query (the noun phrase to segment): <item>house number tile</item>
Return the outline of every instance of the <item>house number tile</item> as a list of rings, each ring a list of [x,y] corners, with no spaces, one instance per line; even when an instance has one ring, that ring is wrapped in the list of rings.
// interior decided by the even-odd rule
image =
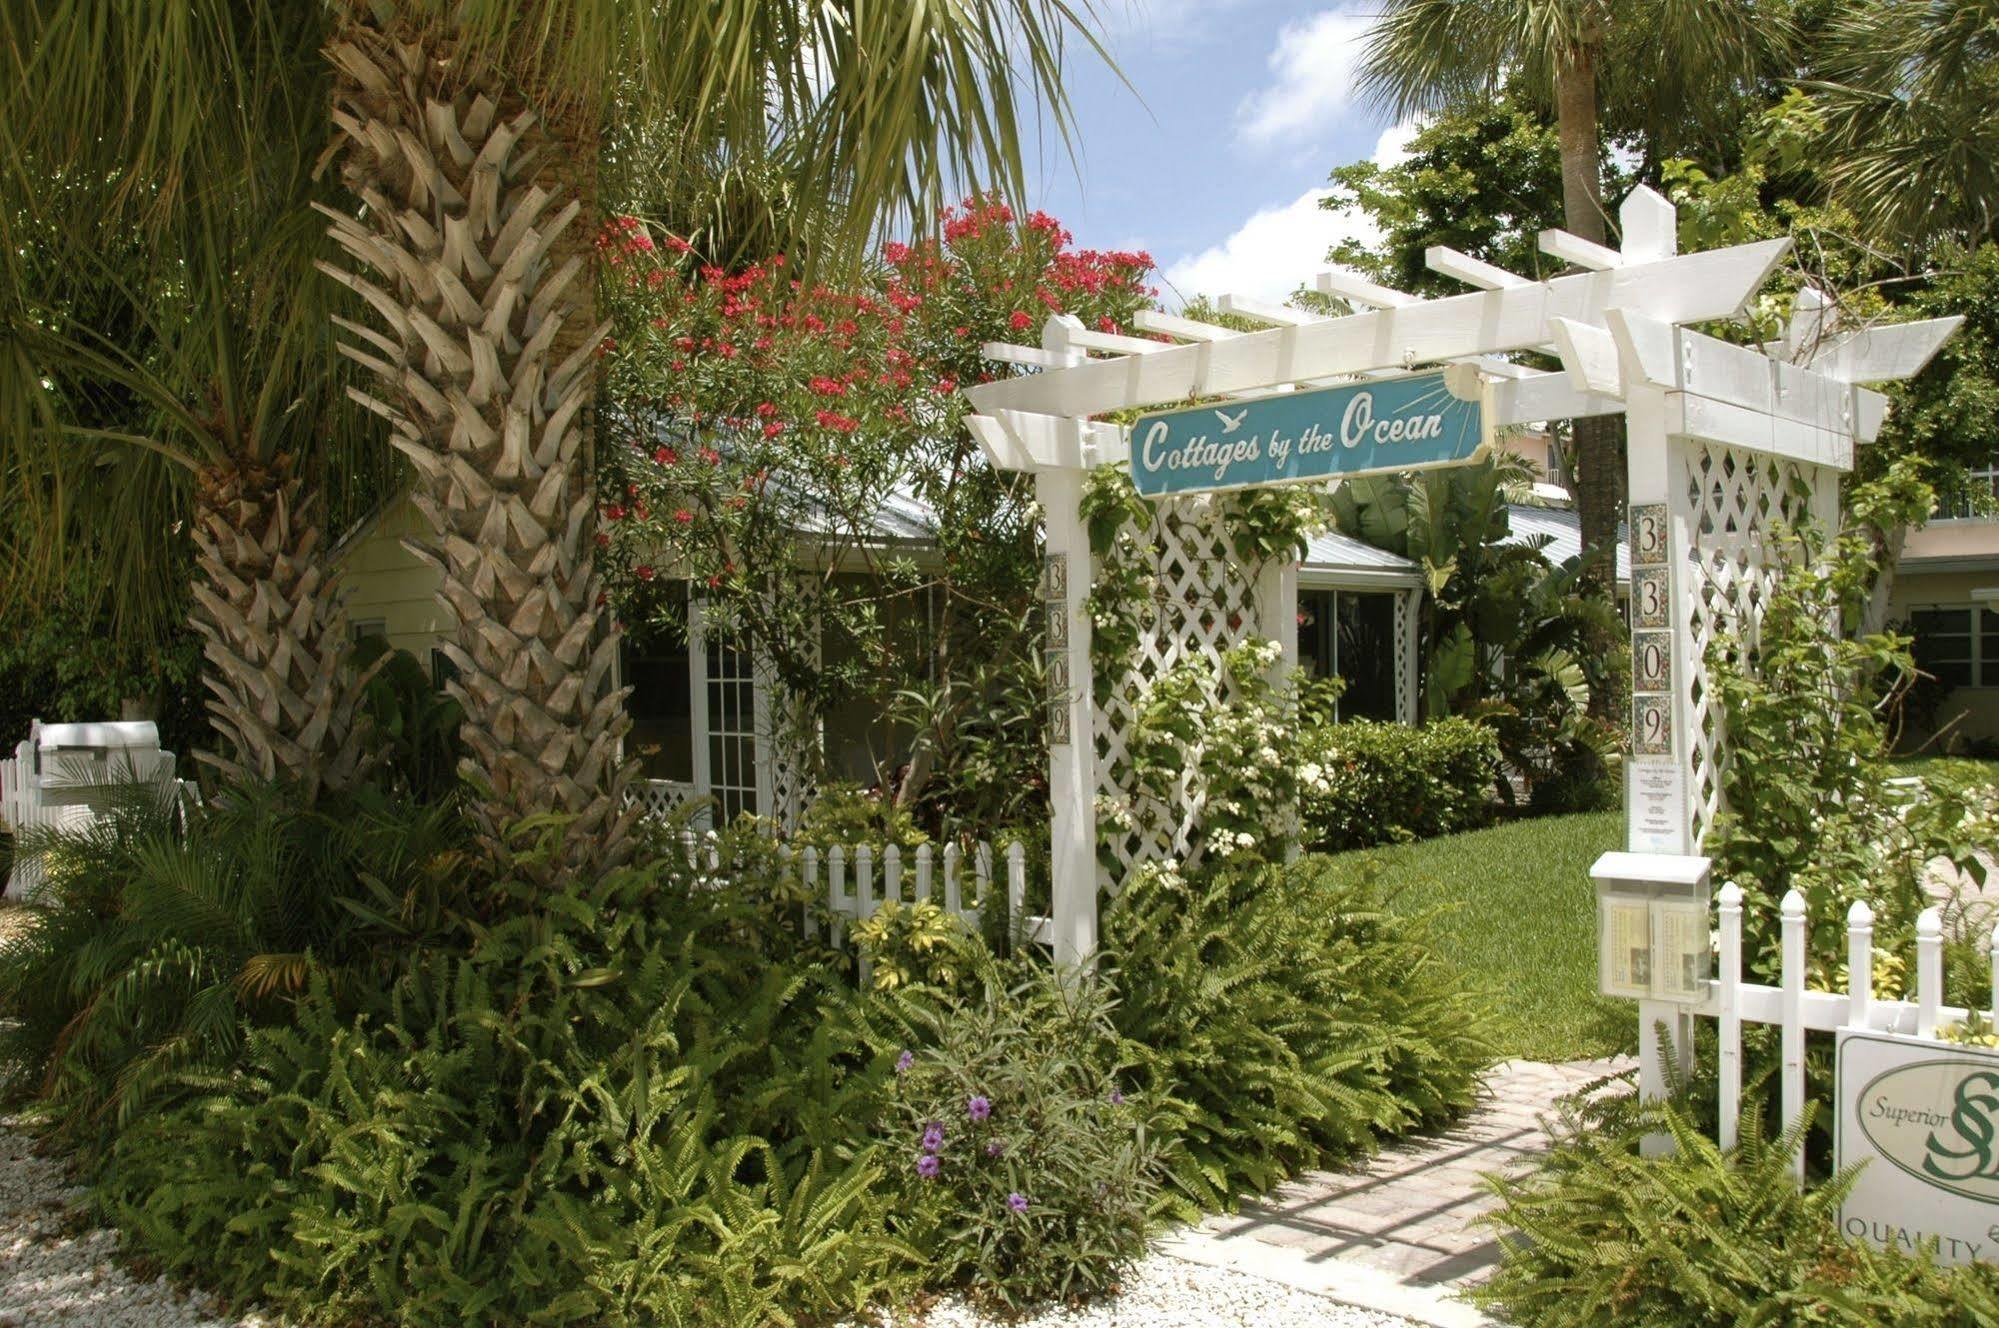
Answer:
[[[1067,585],[1067,554],[1053,553],[1044,556],[1042,580],[1042,595],[1043,599],[1066,601],[1068,592]]]
[[[1634,626],[1638,628],[1666,628],[1670,626],[1667,568],[1661,567],[1635,569],[1632,575],[1632,605]]]
[[[1664,631],[1642,631],[1633,633],[1633,690],[1645,692],[1671,692],[1671,634]]]
[[[1633,699],[1633,753],[1642,756],[1670,756],[1672,752],[1672,723],[1671,697],[1664,695],[1636,695]]]
[[[1068,607],[1066,600],[1052,599],[1045,603],[1046,617],[1045,647],[1051,651],[1066,651],[1070,644]]]
[[[1667,505],[1663,503],[1633,504],[1630,509],[1631,559],[1632,566],[1663,566],[1667,560],[1667,542],[1668,520]]]

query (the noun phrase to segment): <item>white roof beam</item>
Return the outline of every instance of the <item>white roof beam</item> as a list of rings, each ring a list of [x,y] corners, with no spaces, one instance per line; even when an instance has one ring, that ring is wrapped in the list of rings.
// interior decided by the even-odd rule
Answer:
[[[1622,266],[1615,271],[1575,273],[1542,282],[1271,329],[1109,361],[1101,361],[963,389],[977,410],[1008,408],[1060,415],[1085,415],[1225,393],[1255,391],[1290,382],[1534,348],[1549,341],[1552,316],[1599,324],[1610,307],[1637,307],[1664,323],[1699,322],[1737,317],[1790,246],[1788,238]]]
[[[1352,304],[1359,304],[1377,308],[1395,308],[1417,303],[1418,297],[1371,281],[1351,271],[1343,269],[1333,269],[1320,273],[1317,279],[1317,288],[1321,293],[1343,299]]]
[[[1075,356],[1069,353],[1002,342],[987,342],[981,344],[981,355],[989,360],[1036,368],[1062,368],[1072,366],[1076,361]]]
[[[1480,289],[1495,290],[1531,284],[1529,280],[1496,265],[1472,257],[1452,248],[1439,245],[1425,249],[1425,264],[1431,270]]]
[[[1836,380],[1852,383],[1899,381],[1909,379],[1922,371],[1944,343],[1964,322],[1962,315],[1945,318],[1872,327],[1833,338],[1806,358],[1803,365]]]
[[[1218,304],[1224,312],[1263,323],[1283,327],[1291,327],[1326,321],[1324,316],[1253,298],[1234,295],[1223,295]]]
[[[1141,310],[1134,317],[1134,324],[1141,330],[1162,333],[1186,342],[1210,342],[1223,340],[1242,335],[1238,330],[1151,310]]]
[[[1071,347],[1116,354],[1147,354],[1166,349],[1166,343],[1120,334],[1080,328],[1069,333],[1068,343]]]
[[[1542,252],[1577,267],[1593,271],[1610,271],[1626,266],[1625,257],[1620,252],[1559,229],[1552,228],[1539,232],[1537,243]]]
[[[1564,318],[1553,318],[1550,323],[1560,359],[1571,384],[1577,391],[1622,398],[1624,390],[1617,343],[1605,328]]]

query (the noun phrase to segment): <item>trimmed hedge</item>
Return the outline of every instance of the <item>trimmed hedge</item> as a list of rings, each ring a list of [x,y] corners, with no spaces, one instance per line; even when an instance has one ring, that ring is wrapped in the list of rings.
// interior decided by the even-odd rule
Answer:
[[[1494,789],[1501,770],[1498,740],[1488,727],[1455,716],[1417,727],[1362,719],[1323,726],[1305,735],[1306,758],[1320,766],[1330,787],[1324,793],[1307,791],[1301,807],[1305,842],[1316,851],[1336,851],[1427,838],[1476,828],[1490,823],[1495,814]]]

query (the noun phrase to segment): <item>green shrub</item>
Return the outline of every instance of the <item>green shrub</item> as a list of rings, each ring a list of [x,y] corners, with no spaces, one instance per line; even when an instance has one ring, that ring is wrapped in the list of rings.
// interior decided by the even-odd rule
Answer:
[[[916,1239],[944,1283],[967,1285],[978,1298],[1015,1310],[1039,1300],[1092,1296],[1111,1290],[1144,1251],[1147,1221],[1159,1189],[1159,1157],[1137,1099],[1126,1099],[1117,1077],[1117,1042],[1100,984],[1076,981],[1066,986],[1044,969],[1007,991],[989,961],[980,995],[922,1022],[932,1045],[901,1059],[890,1130],[892,1165],[906,1186]]]
[[[1981,1264],[1945,1273],[1927,1255],[1909,1256],[1848,1242],[1837,1230],[1837,1210],[1852,1174],[1800,1191],[1791,1180],[1791,1157],[1808,1126],[1774,1139],[1761,1134],[1761,1111],[1745,1112],[1739,1148],[1724,1155],[1685,1109],[1617,1107],[1595,1122],[1573,1108],[1564,1111],[1555,1146],[1535,1172],[1492,1183],[1503,1204],[1488,1220],[1500,1229],[1504,1262],[1477,1298],[1520,1328],[1591,1328],[1604,1324],[1682,1328],[1836,1325],[1846,1328],[1955,1328],[1999,1323],[1999,1275]],[[1641,1135],[1670,1133],[1678,1150],[1673,1156],[1646,1159],[1638,1151]]]
[[[822,789],[813,799],[791,839],[799,846],[814,846],[826,851],[838,845],[851,853],[858,844],[872,845],[878,857],[885,846],[892,842],[907,850],[927,842],[929,837],[906,811],[896,807],[893,802],[877,793],[851,784],[832,784]]]
[[[1308,784],[1302,807],[1305,842],[1315,850],[1334,851],[1450,834],[1488,824],[1494,816],[1494,789],[1500,770],[1499,743],[1490,728],[1461,718],[1444,718],[1419,727],[1365,720],[1326,725],[1305,734],[1305,754],[1326,776],[1323,792]]]
[[[449,807],[421,808],[366,788],[303,808],[283,786],[245,786],[228,789],[191,812],[183,835],[174,806],[147,791],[120,798],[85,830],[25,833],[19,848],[42,859],[44,882],[28,905],[32,920],[0,942],[0,1062],[32,1068],[18,1083],[35,1087],[45,1122],[71,1143],[130,1119],[179,1074],[225,1068],[239,1052],[244,1025],[283,1023],[315,974],[343,1001],[361,1002],[395,971],[406,948],[454,929],[466,887],[458,821]]]
[[[621,872],[521,905],[462,954],[439,949],[409,963],[379,1013],[346,1014],[322,977],[297,1001],[292,1024],[255,1030],[234,1070],[123,1129],[95,1171],[102,1208],[165,1268],[311,1323],[759,1324],[846,1313],[917,1282],[918,1256],[888,1228],[895,1186],[883,1184],[884,1148],[866,1136],[885,1106],[892,1046],[905,1042],[906,1021],[862,1008],[833,977],[758,961],[729,941],[740,921],[728,892],[692,887],[671,861]]]
[[[1120,1000],[1111,1015],[1133,1058],[1132,1084],[1154,1113],[1185,1215],[1221,1207],[1243,1192],[1261,1191],[1301,1170],[1367,1150],[1379,1137],[1441,1122],[1469,1107],[1490,1052],[1485,1011],[1455,970],[1428,946],[1426,920],[1400,918],[1379,908],[1370,877],[1348,882],[1310,858],[1292,867],[1222,874],[1199,885],[1158,869],[1136,873],[1105,917],[1105,960]]]
[[[953,995],[963,992],[983,947],[978,937],[970,932],[959,918],[932,901],[883,901],[873,916],[855,925],[851,935],[857,952],[869,965],[869,985],[883,991],[920,985]]]
[[[389,649],[382,638],[365,638],[355,644],[351,667],[374,670],[363,697],[373,742],[382,759],[380,781],[392,783],[418,803],[429,804],[446,801],[456,789],[462,745],[459,734],[464,712],[457,701],[439,689],[426,666],[407,651]]]

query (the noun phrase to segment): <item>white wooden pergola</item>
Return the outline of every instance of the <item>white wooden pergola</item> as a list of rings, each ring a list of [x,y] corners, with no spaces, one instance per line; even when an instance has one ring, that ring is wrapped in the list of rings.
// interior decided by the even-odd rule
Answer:
[[[1836,518],[1839,475],[1852,467],[1854,446],[1877,437],[1887,399],[1859,384],[1905,378],[1920,370],[1960,319],[1841,330],[1822,296],[1802,293],[1783,341],[1752,349],[1689,330],[1688,325],[1740,319],[1789,250],[1783,239],[1685,255],[1677,253],[1675,208],[1657,193],[1639,187],[1620,206],[1621,247],[1612,249],[1555,229],[1539,236],[1541,250],[1579,270],[1536,282],[1441,246],[1426,252],[1429,267],[1477,289],[1461,296],[1424,300],[1341,271],[1320,274],[1316,286],[1360,311],[1334,318],[1225,297],[1223,309],[1271,326],[1247,334],[1156,312],[1139,315],[1139,326],[1178,344],[1093,331],[1066,317],[1047,320],[1039,347],[988,344],[986,354],[1031,372],[967,389],[977,436],[996,467],[1033,473],[1045,512],[1051,691],[1052,917],[1037,928],[1064,964],[1085,962],[1096,949],[1099,878],[1095,805],[1106,744],[1117,741],[1092,699],[1088,597],[1093,567],[1078,502],[1088,468],[1129,460],[1126,432],[1097,415],[1220,397],[1248,397],[1445,366],[1459,388],[1477,387],[1489,428],[1619,412],[1628,416],[1633,583],[1634,703],[1627,841],[1634,853],[1696,853],[1721,802],[1721,730],[1702,674],[1706,647],[1720,630],[1755,614],[1765,526],[1809,515]],[[1295,624],[1278,612],[1294,569],[1263,569],[1255,597],[1265,631],[1295,657]],[[1562,372],[1533,372],[1501,357],[1526,350],[1558,354]]]

